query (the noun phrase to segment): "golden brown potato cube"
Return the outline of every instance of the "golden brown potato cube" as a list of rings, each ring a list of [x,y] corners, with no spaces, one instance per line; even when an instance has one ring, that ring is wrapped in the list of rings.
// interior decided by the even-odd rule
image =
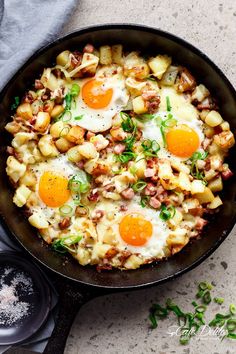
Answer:
[[[155,76],[159,79],[161,79],[163,75],[171,64],[171,58],[165,55],[159,55],[149,60],[148,64],[152,71],[154,76]]]
[[[212,192],[218,192],[222,190],[223,188],[223,184],[221,176],[217,178],[210,181],[208,185],[208,186]]]
[[[58,117],[64,110],[64,107],[61,105],[55,105],[52,111],[51,112],[51,117],[54,118]]]
[[[211,127],[215,127],[219,125],[223,122],[223,120],[220,114],[219,113],[219,112],[213,110],[211,111],[207,114],[207,115],[205,119],[205,123]]]
[[[122,45],[113,45],[112,48],[112,62],[119,65],[122,65],[124,61],[123,58],[123,49]]]
[[[55,143],[55,144],[57,148],[60,152],[67,152],[73,145],[73,143],[72,143],[65,138],[63,137],[59,138]]]
[[[147,112],[147,107],[146,107],[144,99],[143,100],[142,96],[138,96],[132,100],[133,107],[133,111],[137,114],[143,114]]]
[[[103,65],[108,65],[112,64],[112,54],[111,47],[107,45],[105,45],[100,47],[100,63]]]
[[[32,119],[33,116],[32,111],[31,105],[28,103],[23,103],[19,105],[16,112],[18,116],[26,120],[28,120]]]
[[[67,140],[75,144],[80,144],[84,141],[84,137],[85,131],[84,129],[78,126],[73,126],[69,131],[69,133],[65,136]]]
[[[56,57],[56,61],[57,65],[63,66],[63,67],[69,62],[69,58],[70,54],[71,54],[69,50],[66,50],[62,52]]]
[[[204,192],[195,194],[194,196],[199,200],[200,204],[203,204],[212,202],[214,199],[214,195],[210,189],[209,187],[205,187]]]
[[[233,133],[230,131],[223,131],[223,132],[219,134],[214,136],[214,142],[223,150],[227,150],[232,147],[235,143],[235,139]]]
[[[50,121],[50,117],[49,113],[45,112],[39,112],[36,118],[35,127],[34,125],[36,131],[42,132],[42,133],[46,131],[49,125]]]

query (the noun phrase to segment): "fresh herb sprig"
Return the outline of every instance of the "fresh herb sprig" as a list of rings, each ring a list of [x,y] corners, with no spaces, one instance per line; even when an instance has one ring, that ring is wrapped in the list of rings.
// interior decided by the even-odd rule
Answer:
[[[133,151],[133,147],[136,140],[137,126],[137,125],[133,119],[126,113],[121,111],[120,116],[121,114],[122,121],[121,126],[124,131],[130,134],[122,141],[125,145],[126,149],[125,150],[122,154],[116,156],[117,161],[118,161],[123,164],[127,164],[130,161],[136,158],[137,154]]]

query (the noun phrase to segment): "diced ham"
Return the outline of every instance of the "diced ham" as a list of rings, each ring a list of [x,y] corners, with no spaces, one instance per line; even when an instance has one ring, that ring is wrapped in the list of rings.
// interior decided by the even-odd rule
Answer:
[[[229,169],[227,169],[227,170],[222,172],[222,178],[225,180],[227,180],[233,176],[233,172]]]
[[[150,206],[154,208],[154,209],[158,209],[161,205],[161,203],[157,197],[158,196],[154,196],[150,198],[149,202]]]
[[[121,192],[122,197],[125,199],[129,200],[133,199],[133,198],[135,194],[132,188],[129,188],[125,189],[125,190]]]
[[[95,222],[99,221],[104,215],[105,214],[103,210],[95,210],[92,214],[92,221]]]
[[[116,144],[118,145],[115,145],[114,149],[114,153],[118,155],[125,151],[125,145],[121,144]]]
[[[93,53],[94,49],[94,46],[90,44],[88,44],[84,47],[83,52],[86,53]]]
[[[144,174],[146,178],[153,177],[154,176],[156,171],[154,170],[156,169],[148,168],[146,170],[145,168]]]
[[[196,229],[200,231],[200,229],[201,231],[206,224],[207,224],[207,220],[204,219],[200,217],[199,218],[197,221],[196,225]]]
[[[144,194],[148,196],[154,196],[156,194],[157,190],[156,186],[152,183],[148,183],[144,190]]]

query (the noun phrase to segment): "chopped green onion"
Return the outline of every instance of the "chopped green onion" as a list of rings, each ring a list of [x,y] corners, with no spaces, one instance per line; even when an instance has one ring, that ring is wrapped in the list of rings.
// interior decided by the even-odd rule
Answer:
[[[122,121],[121,126],[124,131],[127,132],[133,133],[136,129],[136,125],[134,121],[127,113],[121,112],[120,114],[122,118]]]
[[[170,112],[172,108],[170,103],[170,99],[169,96],[166,96],[166,101],[167,111]]]
[[[167,221],[172,218],[173,218],[176,212],[176,210],[174,206],[170,205],[171,206],[165,206],[164,203],[161,207],[161,211],[159,216],[163,221]]]
[[[72,96],[74,97],[79,95],[80,91],[80,86],[77,84],[73,84],[70,92],[71,96]]]
[[[182,312],[182,311],[171,299],[167,299],[166,303],[167,309],[168,309],[175,313],[177,317],[185,317],[186,314]]]
[[[140,181],[142,180],[139,181],[132,185],[132,187],[135,192],[139,192],[143,190],[147,185],[148,184],[144,181]]]
[[[150,196],[142,196],[141,195],[140,204],[143,208],[147,206],[150,199]]]
[[[72,192],[81,193],[85,193],[89,190],[90,184],[89,185],[87,174],[83,171],[82,170],[79,172],[71,178],[68,182],[68,189],[72,191]]]
[[[156,140],[145,139],[141,144],[142,148],[143,148],[143,152],[146,157],[156,157],[159,150],[160,150],[160,146],[157,142]]]
[[[76,120],[81,120],[82,119],[84,115],[83,114],[78,116],[77,116],[72,119]]]
[[[63,122],[67,122],[71,120],[72,116],[72,113],[70,111],[66,110],[61,114],[62,115],[58,118],[61,119],[62,119]]]
[[[179,340],[180,344],[185,345],[189,343],[190,337],[191,336],[185,335],[181,335]]]
[[[129,161],[134,159],[136,156],[136,154],[134,152],[130,151],[124,151],[122,154],[118,155],[117,156],[117,160],[122,163],[125,164],[129,162]]]
[[[205,304],[209,304],[211,302],[211,298],[210,291],[205,291],[205,293],[203,295],[202,299]]]
[[[230,305],[229,309],[231,314],[234,315],[236,314],[236,306],[234,304],[230,304]]]
[[[165,129],[168,128],[174,127],[177,123],[177,120],[173,118],[172,114],[169,113],[167,118],[163,120],[160,116],[156,117],[156,125],[160,127],[160,131],[162,136],[164,147],[166,147],[166,140],[165,133]]]
[[[227,337],[231,339],[236,339],[236,334],[234,333],[229,333],[228,332]]]
[[[61,131],[59,135],[59,137],[62,137],[68,134],[70,129],[69,126],[65,126]]]
[[[148,76],[147,79],[148,80],[156,82],[156,79],[154,77],[150,76]]]
[[[150,114],[146,113],[147,114],[143,114],[136,117],[138,119],[142,121],[147,121],[151,120],[155,118],[155,115],[154,114]]]
[[[15,110],[19,105],[20,104],[20,100],[19,96],[15,96],[14,98],[14,102],[11,106],[11,110]]]
[[[198,289],[204,290],[208,290],[206,289],[211,290],[213,289],[211,288],[213,288],[211,284],[207,282],[200,282],[198,286],[200,288]]]
[[[195,308],[196,307],[199,305],[194,301],[193,300],[192,304]]]
[[[195,178],[203,181],[204,184],[207,184],[207,182],[205,181],[203,172],[201,172],[198,170],[197,163],[198,160],[206,160],[204,159],[208,156],[208,152],[204,152],[202,153],[198,151],[194,153],[189,160],[191,162],[191,166],[190,171],[191,175]]]
[[[57,239],[53,241],[52,246],[53,250],[54,250],[60,253],[66,253],[69,249],[69,251],[74,252],[74,250],[70,247],[73,245],[79,242],[82,238],[82,236],[80,235],[70,235],[72,236],[67,236],[63,238]]]
[[[204,305],[198,305],[195,309],[196,312],[201,313],[206,311],[206,306]]]
[[[214,302],[221,305],[222,303],[223,305],[224,299],[225,298],[220,297],[215,297],[214,300]]]
[[[59,210],[60,214],[64,216],[69,215],[70,215],[73,210],[73,208],[69,205],[64,204],[64,205],[59,208]]]
[[[134,143],[136,139],[135,135],[133,133],[132,135],[127,137],[128,138],[125,138],[123,142],[124,142],[126,146],[126,150],[132,150]]]
[[[236,319],[228,319],[226,323],[226,327],[229,333],[230,332],[234,332],[236,329]]]

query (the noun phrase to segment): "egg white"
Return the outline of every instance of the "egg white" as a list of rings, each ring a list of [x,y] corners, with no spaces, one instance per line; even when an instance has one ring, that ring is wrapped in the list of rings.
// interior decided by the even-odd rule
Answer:
[[[111,128],[112,124],[112,118],[126,107],[129,99],[129,95],[125,86],[125,79],[119,69],[117,73],[106,77],[102,73],[98,71],[95,77],[86,79],[76,80],[76,81],[81,88],[79,97],[76,100],[76,104],[72,105],[71,114],[72,112],[72,117],[70,121],[70,125],[78,125],[83,128],[91,131],[95,133],[105,131]],[[100,109],[95,109],[88,107],[82,98],[81,91],[82,93],[82,86],[87,82],[94,78],[100,81],[103,81],[104,90],[113,89],[113,95],[111,101],[107,107]],[[83,118],[78,120],[74,119],[74,118],[79,116]]]
[[[127,250],[134,254],[138,254],[142,255],[145,259],[149,259],[153,257],[160,258],[165,256],[166,241],[170,232],[170,231],[166,223],[161,220],[159,216],[160,212],[150,208],[142,208],[140,204],[140,197],[135,197],[131,202],[127,203],[128,210],[124,212],[120,211],[121,202],[115,202],[103,201],[96,206],[96,209],[100,209],[105,211],[105,214],[101,221],[96,226],[98,236],[98,240],[102,242],[104,236],[108,230],[113,232],[115,236],[116,240],[116,247],[121,251]],[[126,243],[121,237],[119,231],[119,225],[123,217],[132,213],[137,213],[142,215],[144,219],[151,222],[153,229],[153,233],[151,237],[144,246],[133,246]],[[113,213],[114,217],[113,220],[108,219],[107,215],[109,214]]]

